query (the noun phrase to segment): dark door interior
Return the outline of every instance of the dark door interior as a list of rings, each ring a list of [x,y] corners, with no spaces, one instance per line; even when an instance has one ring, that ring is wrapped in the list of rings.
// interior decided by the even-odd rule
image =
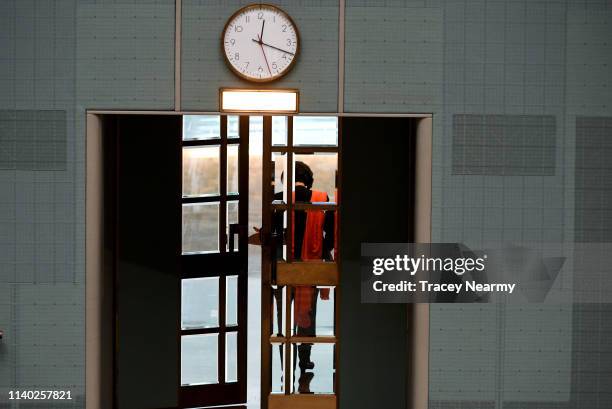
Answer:
[[[105,244],[114,279],[113,289],[114,321],[113,382],[114,407],[130,409],[182,408],[245,403],[246,399],[247,240],[244,227],[248,213],[248,118],[219,116],[199,117],[200,127],[186,139],[183,127],[189,122],[179,115],[141,116],[116,115],[105,119],[104,145],[105,155]]]
[[[388,118],[346,117],[342,121],[342,166],[343,210],[340,217],[342,226],[341,245],[341,276],[342,296],[340,300],[340,339],[345,340],[342,344],[339,362],[341,401],[341,408],[406,408],[408,376],[408,360],[407,347],[408,327],[406,304],[361,304],[360,255],[362,242],[381,243],[401,243],[413,241],[415,156],[415,139],[416,121],[411,118]]]
[[[108,250],[114,254],[114,315],[115,319],[114,370],[114,407],[121,409],[174,407],[178,404],[179,353],[177,335],[180,313],[180,293],[179,280],[181,232],[181,206],[180,202],[181,118],[177,116],[116,116],[108,127],[113,127],[114,133],[105,134],[105,154],[106,174],[114,188],[107,189],[105,215]]]

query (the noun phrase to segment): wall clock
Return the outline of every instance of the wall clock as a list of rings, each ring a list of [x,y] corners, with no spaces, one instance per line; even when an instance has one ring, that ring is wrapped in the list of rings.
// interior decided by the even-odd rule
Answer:
[[[240,9],[231,16],[225,26],[222,36],[222,47],[226,61],[233,72],[248,81],[261,82],[273,81],[283,76],[293,68],[299,51],[299,36],[297,28],[291,17],[278,7],[265,4],[253,4]]]

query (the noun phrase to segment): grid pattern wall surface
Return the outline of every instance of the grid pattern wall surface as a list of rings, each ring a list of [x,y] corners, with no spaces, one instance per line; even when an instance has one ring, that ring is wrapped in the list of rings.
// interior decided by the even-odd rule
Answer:
[[[480,175],[527,176],[551,176],[555,174],[556,140],[556,125],[554,116],[520,115],[490,115],[458,114],[453,117],[453,164],[452,174]]]
[[[604,207],[592,217],[580,206],[595,197],[604,199],[600,190],[581,198],[573,196],[582,178],[590,185],[604,182],[605,166],[596,170],[579,162],[578,136],[575,132],[576,116],[610,116],[612,97],[609,89],[612,78],[611,2],[468,0],[398,0],[390,1],[346,0],[345,110],[355,111],[402,112],[434,112],[433,205],[433,241],[462,242],[477,249],[489,245],[572,241],[586,235],[579,227],[605,223]],[[609,408],[610,375],[601,359],[609,354],[608,347],[600,342],[609,334],[610,308],[566,305],[525,307],[432,305],[430,319],[430,408]],[[545,123],[538,146],[529,148],[526,139],[513,138],[516,143],[505,144],[498,150],[469,151],[478,139],[493,142],[481,133],[489,125],[481,122],[466,133],[465,122],[478,118],[505,118],[498,130],[502,136],[515,135],[517,120],[541,118]],[[606,146],[592,136],[584,146],[593,151]],[[520,161],[499,162],[499,155]]]
[[[576,172],[575,181],[576,203],[576,242],[612,242],[612,117],[576,117]]]
[[[66,170],[66,132],[67,128],[65,111],[59,110],[5,110],[0,112],[0,170]]]
[[[383,2],[377,1],[359,1],[347,0],[345,15],[345,101],[344,108],[346,112],[437,112],[442,103],[443,59],[443,9],[436,7],[411,7],[422,2],[402,1]]]
[[[5,335],[0,344],[0,408],[84,408],[84,329],[85,145],[85,109],[96,108],[172,109],[174,92],[174,0],[143,1],[135,0],[8,0],[0,2],[0,203],[0,327]],[[9,402],[7,391],[16,388],[41,389],[70,389],[73,400],[60,402]]]
[[[612,44],[609,40],[612,36],[612,5],[608,2],[587,3],[583,2],[569,2],[568,6],[567,21],[567,97],[565,101],[569,118],[566,119],[566,129],[573,132],[574,142],[568,150],[568,157],[575,159],[575,174],[574,189],[568,193],[575,201],[575,241],[592,243],[597,241],[610,242],[610,231],[600,230],[593,231],[590,227],[605,220],[612,211],[612,204],[602,200],[600,210],[591,214],[591,200],[599,193],[606,197],[605,188],[610,172],[606,166],[593,166],[586,161],[593,149],[609,149],[608,138],[602,138],[601,134],[612,116],[612,94],[608,91],[612,85]],[[610,339],[612,332],[610,327],[612,312],[610,305],[579,305],[574,308],[573,324],[576,329],[573,335],[573,348],[577,357],[572,375],[574,377],[571,402],[575,408],[603,408],[612,407],[612,379],[610,358],[612,354]]]
[[[612,160],[612,116],[603,117],[579,116],[575,120],[575,207],[575,241],[585,244],[612,243]],[[574,333],[574,349],[578,351],[573,374],[576,386],[572,397],[577,407],[593,407],[597,408],[612,407],[612,345],[609,341],[612,334],[612,305],[581,305],[576,308],[574,321],[577,329]],[[606,251],[600,251],[598,256],[604,264],[609,255]],[[576,268],[581,268],[577,263]]]
[[[64,407],[79,407],[82,402],[84,363],[84,340],[80,327],[82,323],[84,270],[79,273],[76,264],[77,242],[75,164],[75,73],[76,51],[75,21],[77,2],[69,0],[43,1],[0,1],[0,48],[2,52],[0,67],[0,107],[3,138],[0,149],[6,154],[0,174],[0,283],[2,302],[0,309],[0,327],[5,335],[0,344],[0,406],[13,409],[18,407],[16,402],[8,402],[8,390],[18,387],[43,388],[49,386],[49,380],[72,390],[76,400],[64,403]],[[52,304],[67,300],[72,302],[61,307]]]
[[[170,110],[174,108],[174,78],[175,8],[173,0],[142,1],[95,1],[91,0],[78,5],[76,18],[77,52],[77,97],[80,108],[87,109],[161,109]]]
[[[240,79],[227,68],[222,54],[220,39],[225,24],[231,15],[241,7],[254,2],[245,0],[183,0],[182,21],[182,110],[218,111],[219,107],[219,98],[218,93],[220,87],[253,87],[253,84]],[[338,78],[338,25],[339,5],[338,1],[312,0],[295,1],[284,0],[272,2],[289,14],[297,25],[301,39],[300,51],[297,65],[285,76],[265,87],[298,88],[300,92],[300,112],[337,112]]]

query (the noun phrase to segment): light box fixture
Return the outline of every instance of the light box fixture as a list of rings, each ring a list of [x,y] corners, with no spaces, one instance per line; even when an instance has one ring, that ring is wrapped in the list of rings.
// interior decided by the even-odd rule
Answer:
[[[295,89],[271,89],[265,90],[243,89],[220,88],[220,112],[250,113],[297,113],[299,105],[299,92]]]

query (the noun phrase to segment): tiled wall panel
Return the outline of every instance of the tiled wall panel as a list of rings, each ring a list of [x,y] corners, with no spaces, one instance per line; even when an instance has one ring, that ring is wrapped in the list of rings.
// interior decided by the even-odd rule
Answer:
[[[78,6],[77,17],[77,97],[80,107],[86,109],[174,109],[174,31],[175,27],[174,0],[160,0],[143,5],[138,2],[87,2]]]
[[[532,1],[352,1],[347,1],[345,108],[350,111],[406,112],[434,112],[433,240],[446,242],[459,241],[475,247],[508,243],[570,241],[574,240],[574,197],[575,161],[575,114],[610,115],[610,39],[610,6],[609,2]],[[430,408],[532,408],[607,407],[605,388],[597,388],[601,401],[592,400],[595,380],[607,386],[608,374],[599,363],[591,375],[573,373],[581,358],[607,355],[606,347],[587,342],[588,333],[603,337],[602,321],[609,310],[576,306],[509,308],[497,306],[431,306],[430,339]],[[456,118],[499,114],[513,118],[530,115],[552,118],[554,146],[547,149],[545,172],[514,167],[513,171],[494,172],[485,166],[475,172],[475,163],[494,163],[487,153],[458,163],[457,139],[467,136],[458,132]],[[490,129],[481,129],[480,139],[488,141],[494,136]],[[500,154],[512,156],[513,146],[502,146]],[[600,178],[586,168],[577,175]],[[578,223],[587,213],[575,214]],[[522,161],[530,155],[518,155]],[[376,41],[376,52],[370,45]]]
[[[443,57],[443,10],[439,8],[421,7],[412,7],[414,2],[364,2],[354,2],[350,0],[346,2],[345,43],[345,111],[350,112],[407,112],[418,113],[438,111],[442,103]]]
[[[3,165],[0,170],[0,328],[6,333],[0,344],[0,407],[15,408],[45,407],[84,408],[84,288],[85,274],[84,263],[85,109],[102,108],[172,109],[174,102],[174,1],[12,0],[0,2],[0,151]],[[68,402],[9,403],[6,391],[17,387],[40,388],[70,388],[74,399]]]
[[[67,163],[66,153],[67,137],[66,111],[58,110],[0,110],[0,144],[2,148],[0,152],[0,170],[65,170]]]
[[[556,122],[554,116],[520,115],[492,115],[458,114],[453,117],[453,149],[452,154],[453,164],[452,173],[465,175],[512,176],[551,176],[555,174],[556,144]]]

